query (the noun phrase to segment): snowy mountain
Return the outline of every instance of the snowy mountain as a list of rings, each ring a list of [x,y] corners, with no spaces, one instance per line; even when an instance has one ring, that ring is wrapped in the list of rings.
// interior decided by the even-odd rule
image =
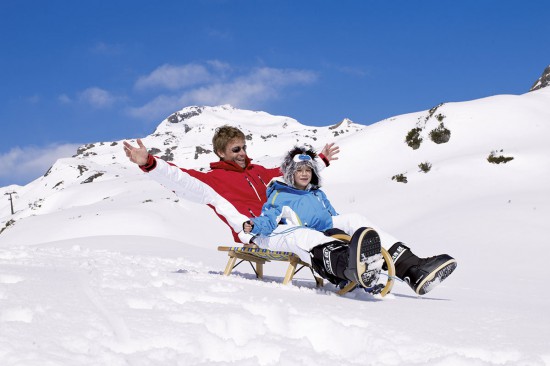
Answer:
[[[531,91],[537,90],[546,87],[550,84],[550,64],[543,72],[541,76],[533,85],[530,90]]]
[[[239,127],[245,133],[249,149],[254,152],[253,158],[259,162],[274,166],[278,164],[286,148],[298,144],[310,145],[320,150],[324,143],[341,139],[366,128],[347,119],[333,126],[325,127],[307,127],[288,117],[273,116],[263,112],[241,110],[225,105],[216,107],[188,107],[171,115],[161,123],[153,134],[142,139],[152,154],[185,167],[199,169],[208,169],[209,163],[218,159],[212,151],[211,140],[216,127],[228,123]],[[24,187],[11,186],[0,189],[0,194],[7,192],[16,192],[18,196],[16,200],[17,214],[4,216],[0,220],[0,230],[5,229],[9,222],[17,223],[23,218],[50,214],[83,205],[99,204],[106,200],[111,201],[125,189],[129,179],[136,177],[139,185],[144,177],[127,159],[122,148],[122,141],[92,143],[81,146],[73,157],[58,160],[45,175]],[[0,206],[2,215],[10,214],[9,202],[3,200]]]
[[[230,232],[207,207],[180,200],[152,181],[124,157],[121,141],[92,143],[79,148],[75,156],[58,160],[44,176],[23,187],[0,187],[0,195],[15,191],[13,216],[8,199],[0,202],[0,365],[221,365],[237,363],[241,365],[425,365],[550,365],[550,353],[547,348],[550,298],[546,287],[550,207],[550,144],[550,88],[541,88],[522,95],[500,95],[467,102],[444,103],[427,110],[394,117],[366,127],[346,120],[329,127],[308,127],[291,118],[225,106],[184,108],[162,121],[154,133],[143,138],[145,145],[155,154],[186,168],[206,169],[216,158],[210,148],[214,128],[225,123],[240,127],[247,136],[248,153],[256,163],[277,166],[283,154],[294,144],[308,144],[318,149],[328,142],[337,142],[342,151],[339,160],[323,171],[324,188],[338,212],[360,212],[411,246],[422,257],[446,252],[458,259],[458,269],[446,282],[424,297],[418,297],[404,284],[398,282],[390,295],[380,298],[355,291],[340,299],[328,285],[318,290],[307,273],[300,273],[293,286],[280,285],[284,267],[277,262],[266,266],[267,281],[255,281],[251,268],[239,267],[237,276],[220,277],[226,259],[215,246],[230,243]]]

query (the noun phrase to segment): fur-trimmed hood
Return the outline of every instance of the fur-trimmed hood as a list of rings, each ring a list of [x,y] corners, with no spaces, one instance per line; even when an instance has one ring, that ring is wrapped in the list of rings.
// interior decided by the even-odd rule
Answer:
[[[321,178],[319,174],[317,162],[317,154],[313,149],[304,147],[295,146],[294,148],[287,153],[280,168],[285,182],[287,185],[294,187],[294,175],[298,168],[305,165],[312,169],[312,178],[308,189],[317,189],[321,187]],[[303,156],[303,159],[298,158],[294,158],[299,155]]]

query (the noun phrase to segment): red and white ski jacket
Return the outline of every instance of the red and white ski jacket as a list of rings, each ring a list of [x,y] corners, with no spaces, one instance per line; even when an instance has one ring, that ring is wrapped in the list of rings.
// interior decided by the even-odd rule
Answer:
[[[218,161],[210,164],[211,171],[203,172],[191,169],[184,169],[149,155],[147,164],[139,168],[149,173],[150,177],[183,198],[195,202],[209,205],[224,222],[230,226],[235,242],[248,242],[252,236],[242,232],[242,224],[251,217],[260,216],[263,203],[267,200],[266,187],[270,180],[281,175],[279,168],[269,169],[257,164],[252,164],[247,156],[246,161],[245,169],[233,162]]]

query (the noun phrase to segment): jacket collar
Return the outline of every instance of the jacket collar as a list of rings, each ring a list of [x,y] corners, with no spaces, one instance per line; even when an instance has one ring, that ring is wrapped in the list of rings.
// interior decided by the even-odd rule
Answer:
[[[301,195],[308,194],[315,190],[310,184],[306,190],[301,190],[294,187],[287,185],[281,177],[276,177],[271,180],[268,185],[267,192],[268,196],[272,191],[276,190],[280,190],[284,192],[290,192],[294,194]]]
[[[245,160],[246,165],[244,169],[239,165],[236,163],[232,161],[224,161],[222,160],[215,162],[210,163],[210,167],[212,170],[217,169],[219,169],[240,172],[244,172],[244,171],[252,168],[254,164],[251,164],[251,159],[247,156],[246,155]]]

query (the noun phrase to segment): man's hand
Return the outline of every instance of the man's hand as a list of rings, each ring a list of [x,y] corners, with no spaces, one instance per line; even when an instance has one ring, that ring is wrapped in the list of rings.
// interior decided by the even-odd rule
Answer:
[[[328,145],[327,143],[321,152],[329,161],[336,160],[338,160],[338,157],[336,155],[340,153],[339,147],[334,144],[336,143],[329,143]]]
[[[146,164],[148,159],[148,152],[146,148],[142,142],[141,139],[137,139],[138,147],[134,147],[125,141],[123,142],[124,146],[124,150],[126,155],[129,159],[131,161],[141,166]]]

